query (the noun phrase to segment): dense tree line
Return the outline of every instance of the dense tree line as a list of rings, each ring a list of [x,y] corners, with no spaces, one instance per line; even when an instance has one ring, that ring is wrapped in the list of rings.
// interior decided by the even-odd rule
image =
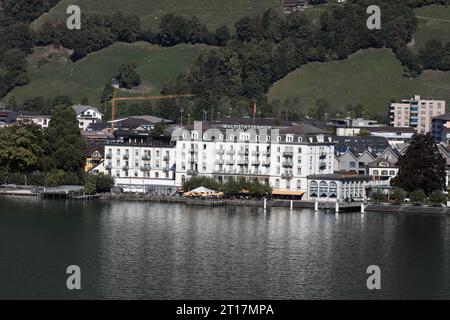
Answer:
[[[366,10],[374,1],[362,0],[355,0],[344,6],[337,6],[325,12],[318,21],[314,22],[305,14],[299,11],[285,16],[273,9],[266,11],[262,16],[246,17],[239,20],[235,26],[235,36],[223,47],[203,52],[195,63],[190,72],[182,74],[165,88],[164,93],[196,93],[195,105],[191,113],[201,117],[202,110],[214,108],[226,115],[229,107],[246,109],[248,115],[253,98],[257,100],[262,115],[271,114],[271,108],[265,99],[265,94],[273,83],[305,64],[312,62],[323,62],[344,59],[359,49],[388,47],[395,51],[406,47],[416,29],[416,21],[413,9],[404,2],[376,1],[374,2],[382,8],[384,25],[381,30],[369,30],[366,26],[367,15]]]
[[[171,83],[164,91],[201,91],[205,93],[198,97],[196,112],[219,101],[224,102],[224,109],[233,103],[239,109],[244,108],[250,98],[256,98],[262,107],[261,111],[267,113],[270,109],[262,96],[271,84],[299,66],[314,61],[328,61],[345,58],[357,50],[370,47],[387,47],[392,48],[411,76],[416,76],[425,68],[448,69],[448,54],[442,56],[436,67],[435,58],[419,56],[406,46],[416,28],[416,20],[412,8],[433,4],[446,4],[448,0],[404,0],[400,1],[376,0],[351,0],[344,6],[336,6],[326,11],[316,24],[301,12],[285,15],[274,9],[269,10],[261,16],[244,17],[237,22],[233,34],[225,25],[211,31],[195,16],[190,19],[172,13],[162,16],[158,31],[142,29],[138,15],[127,15],[120,12],[109,15],[82,15],[82,30],[68,30],[64,24],[47,22],[36,34],[30,30],[29,23],[56,4],[59,0],[3,0],[0,14],[0,98],[4,96],[14,87],[26,84],[29,80],[26,71],[26,57],[35,45],[55,45],[73,49],[71,59],[76,61],[91,53],[112,45],[115,41],[132,42],[140,40],[163,46],[171,46],[183,43],[216,45],[220,53],[206,53],[200,57],[196,65],[187,77],[203,78],[200,82],[192,83],[193,89]],[[212,88],[205,80],[212,77],[204,74],[200,65],[216,64],[213,73],[226,66],[221,63],[232,63],[232,70],[220,81],[232,80],[231,89],[219,88],[220,84]],[[383,15],[383,29],[376,31],[369,31],[365,25],[367,17],[366,8],[374,4],[380,5]],[[226,61],[220,61],[225,54]],[[236,78],[242,76],[241,81]]]
[[[2,98],[15,87],[27,84],[29,80],[27,73],[26,56],[31,53],[34,45],[33,35],[30,29],[30,23],[59,2],[61,0],[4,0],[0,2],[0,98]]]
[[[84,157],[85,143],[79,130],[75,113],[70,107],[59,107],[53,114],[48,128],[44,130],[33,124],[17,124],[0,129],[0,176],[0,183],[24,183],[40,185],[82,184],[84,179]]]
[[[71,106],[74,104],[71,98],[67,96],[61,95],[63,96],[58,96],[47,98],[40,96],[30,97],[25,99],[22,103],[18,103],[14,97],[12,97],[5,103],[6,109],[14,111],[27,111],[38,114],[49,115],[54,111],[59,108],[65,106]]]
[[[183,190],[186,192],[190,191],[199,187],[204,187],[213,190],[217,192],[222,191],[227,198],[238,196],[245,194],[253,198],[272,197],[272,189],[269,185],[262,183],[257,179],[247,181],[244,179],[232,179],[226,182],[222,183],[219,182],[213,178],[207,177],[194,177],[183,182]]]

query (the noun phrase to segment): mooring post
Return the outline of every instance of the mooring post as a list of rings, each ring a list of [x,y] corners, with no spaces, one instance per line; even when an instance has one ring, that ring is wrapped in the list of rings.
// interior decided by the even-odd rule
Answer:
[[[340,203],[336,202],[335,213],[338,214],[339,212],[339,204]]]
[[[268,199],[264,198],[264,209],[267,209],[267,200]]]
[[[365,213],[365,206],[363,202],[361,205],[361,213]]]
[[[315,202],[315,210],[314,208],[315,212],[318,212],[319,208],[319,204],[317,200]]]
[[[293,208],[293,200],[291,200],[290,203],[290,209],[292,212]]]

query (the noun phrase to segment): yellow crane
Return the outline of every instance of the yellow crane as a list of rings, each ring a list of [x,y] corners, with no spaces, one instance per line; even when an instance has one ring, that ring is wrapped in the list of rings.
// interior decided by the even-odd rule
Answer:
[[[124,97],[117,97],[116,99],[116,90],[114,90],[113,93],[113,97],[109,101],[111,104],[111,112],[112,128],[114,131],[115,124],[116,102],[121,101],[140,101],[159,100],[185,98],[193,97],[195,95],[191,94],[183,94],[173,95],[151,96],[146,96]]]

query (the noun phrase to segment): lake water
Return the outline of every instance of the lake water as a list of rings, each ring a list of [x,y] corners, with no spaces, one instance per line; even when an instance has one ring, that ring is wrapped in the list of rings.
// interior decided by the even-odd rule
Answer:
[[[318,213],[308,210],[296,210],[291,213],[286,208],[276,208],[266,211],[255,208],[215,208],[133,202],[107,202],[83,203],[0,198],[0,298],[47,298],[78,299],[82,298],[167,299],[386,299],[401,298],[450,299],[450,219],[445,216],[371,213],[338,215]],[[81,269],[82,290],[70,292],[66,286],[66,267],[77,264]],[[369,291],[366,285],[368,265],[378,265],[381,269],[381,290]]]

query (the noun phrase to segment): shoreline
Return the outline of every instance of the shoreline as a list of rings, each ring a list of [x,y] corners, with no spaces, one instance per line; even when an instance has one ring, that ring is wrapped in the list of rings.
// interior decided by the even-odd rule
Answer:
[[[171,204],[182,204],[192,206],[227,207],[227,206],[236,207],[247,207],[264,208],[264,199],[203,199],[187,198],[179,196],[161,195],[162,196],[137,194],[120,194],[106,193],[93,196],[91,200],[109,201],[138,202],[147,202]],[[446,216],[450,215],[450,207],[415,206],[411,205],[375,204],[367,204],[365,207],[365,212],[392,213],[425,214],[444,215]],[[0,192],[0,196],[23,198],[33,197],[39,199],[41,198],[38,193],[34,193],[29,190],[19,190],[11,191],[9,192]],[[294,200],[292,203],[292,209],[315,209],[315,201]],[[277,200],[267,199],[267,208],[276,207],[285,207],[289,208],[291,205],[291,200]],[[319,211],[323,211],[326,213],[334,213],[334,203],[327,203],[324,207],[320,207]],[[355,213],[355,210],[350,211],[342,208],[340,213],[352,212]],[[69,200],[84,201],[84,200],[74,198]]]

